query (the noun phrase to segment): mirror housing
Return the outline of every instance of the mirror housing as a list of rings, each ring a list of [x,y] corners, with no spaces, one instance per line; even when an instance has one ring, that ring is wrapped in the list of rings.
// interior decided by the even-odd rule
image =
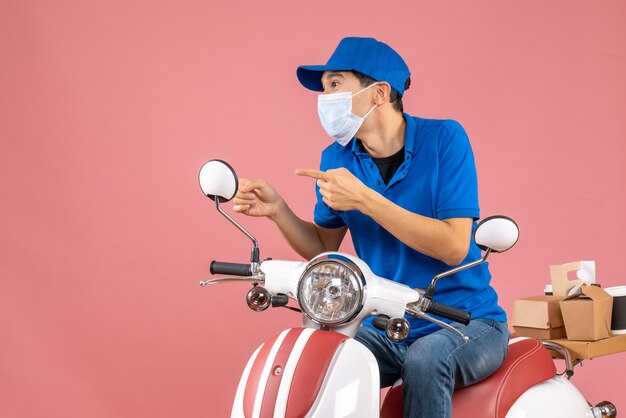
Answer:
[[[206,162],[201,168],[199,174],[199,183],[204,195],[215,201],[216,197],[221,203],[227,202],[233,199],[238,189],[238,178],[233,168],[227,162],[217,159]]]
[[[513,219],[501,215],[497,215],[486,218],[479,222],[474,232],[474,241],[480,249],[485,251],[489,249],[493,252],[498,253],[504,252],[513,247],[519,239],[519,227]]]

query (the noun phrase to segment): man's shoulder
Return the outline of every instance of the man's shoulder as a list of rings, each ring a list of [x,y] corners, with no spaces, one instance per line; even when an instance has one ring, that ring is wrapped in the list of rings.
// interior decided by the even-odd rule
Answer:
[[[345,146],[343,146],[335,142],[333,142],[324,149],[321,154],[321,165],[323,169],[332,168],[336,166],[342,166],[344,162],[352,156],[351,143]]]
[[[458,148],[465,148],[469,142],[467,135],[464,128],[458,121],[451,119],[432,119],[410,116],[416,125],[414,130],[415,134],[415,140],[417,144],[422,144],[428,147],[433,147],[440,150],[447,149],[450,147]]]
[[[333,141],[333,143],[329,144],[322,152],[322,154],[335,154],[346,148],[337,143],[338,142]]]
[[[333,141],[333,143],[327,146],[322,152],[322,156],[326,156],[330,158],[348,158],[352,156],[353,145],[353,141],[358,140],[354,138],[345,146],[343,146],[338,143]]]
[[[447,133],[454,134],[458,132],[465,132],[463,126],[457,121],[453,119],[432,119],[419,117],[417,116],[407,115],[417,124],[418,128],[420,127],[424,129],[443,130],[447,131]]]

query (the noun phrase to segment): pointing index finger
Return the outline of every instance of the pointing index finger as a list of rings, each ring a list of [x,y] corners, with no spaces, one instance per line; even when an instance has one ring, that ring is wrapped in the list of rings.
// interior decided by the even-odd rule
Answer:
[[[295,174],[301,176],[305,176],[318,179],[325,180],[326,178],[326,173],[322,171],[314,169],[296,169]]]

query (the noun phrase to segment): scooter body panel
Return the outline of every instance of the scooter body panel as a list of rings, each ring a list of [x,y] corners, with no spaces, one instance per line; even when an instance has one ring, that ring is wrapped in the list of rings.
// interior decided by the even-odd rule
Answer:
[[[245,417],[243,406],[243,401],[246,383],[248,380],[252,366],[253,365],[262,346],[258,347],[250,358],[245,368],[240,380],[235,397],[231,414],[231,418],[241,418]]]
[[[283,331],[258,348],[248,362],[239,384],[231,414],[231,418],[258,418],[304,416],[311,418],[342,417],[360,417],[367,418],[379,416],[379,378],[376,360],[370,351],[360,343],[339,333],[303,328],[295,328]]]
[[[565,377],[560,375],[529,388],[521,397],[520,396],[507,413],[506,418],[530,418],[539,417],[562,418],[594,418],[593,412],[585,399],[575,386]]]
[[[378,367],[374,356],[365,346],[353,339],[348,339],[340,346],[333,359],[313,408],[305,417],[310,418],[379,418],[380,396],[380,388]]]

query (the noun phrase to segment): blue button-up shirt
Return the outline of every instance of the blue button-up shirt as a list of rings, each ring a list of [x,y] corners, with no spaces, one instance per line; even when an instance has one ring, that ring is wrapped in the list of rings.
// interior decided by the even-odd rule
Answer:
[[[322,154],[320,169],[325,170],[342,167],[346,168],[367,186],[376,191],[392,202],[413,213],[441,220],[452,218],[479,218],[477,179],[473,153],[467,136],[460,123],[450,120],[430,120],[403,114],[406,124],[404,161],[389,182],[385,184],[375,163],[355,138],[344,147],[335,143],[326,148]],[[404,244],[370,218],[358,211],[336,211],[325,205],[316,185],[317,201],[314,214],[314,221],[317,225],[328,228],[348,226],[357,255],[367,263],[375,274],[413,287],[426,288],[434,276],[451,268],[444,263],[420,253]],[[501,321],[506,321],[506,313],[498,306],[497,295],[489,283],[491,278],[487,263],[439,280],[434,300],[471,312],[473,318],[489,318]],[[441,328],[425,321],[409,318],[411,325],[410,341]],[[480,259],[481,251],[472,240],[469,252],[463,263]]]

